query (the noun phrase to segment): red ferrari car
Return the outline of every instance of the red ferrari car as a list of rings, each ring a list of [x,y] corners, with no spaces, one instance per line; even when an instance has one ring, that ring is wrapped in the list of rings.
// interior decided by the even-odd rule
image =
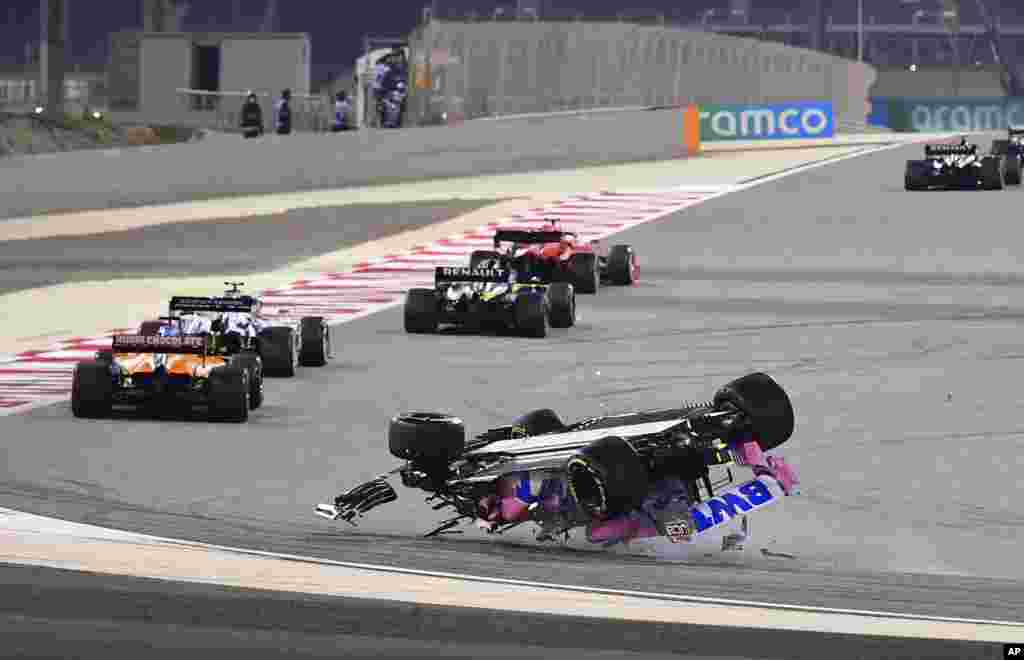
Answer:
[[[543,229],[498,229],[494,237],[494,249],[473,251],[469,266],[474,269],[489,264],[514,270],[521,280],[537,277],[546,282],[571,282],[578,293],[596,293],[601,284],[632,285],[638,281],[639,271],[635,253],[630,245],[615,245],[605,253],[599,253],[597,241],[586,243],[580,241],[576,233],[561,230],[556,220],[549,220],[549,226]]]

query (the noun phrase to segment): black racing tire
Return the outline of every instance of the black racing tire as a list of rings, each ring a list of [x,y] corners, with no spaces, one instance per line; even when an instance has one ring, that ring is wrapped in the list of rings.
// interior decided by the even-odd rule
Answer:
[[[158,335],[160,330],[165,324],[163,321],[155,320],[151,320],[142,322],[139,327],[138,334],[146,336],[153,336]]]
[[[303,366],[317,367],[326,365],[329,354],[329,329],[323,317],[316,316],[314,317],[303,317],[300,321],[300,344],[299,363]]]
[[[276,326],[265,328],[259,333],[258,342],[259,352],[263,365],[263,372],[265,376],[290,378],[296,376],[298,357],[295,345],[295,329],[287,326]]]
[[[439,468],[458,458],[466,448],[466,432],[462,420],[447,414],[426,412],[410,412],[395,416],[390,420],[388,432],[389,451],[395,457],[415,464]]]
[[[111,412],[114,389],[113,377],[110,370],[110,364],[98,361],[79,362],[75,367],[73,374],[71,393],[71,404],[73,415],[78,418],[101,418],[109,416]]]
[[[513,435],[533,436],[564,431],[565,425],[554,411],[550,409],[539,409],[530,412],[516,419],[513,423]]]
[[[576,304],[574,287],[568,282],[554,282],[548,287],[549,317],[550,326],[554,328],[569,328],[576,324]]]
[[[548,314],[546,296],[535,292],[524,292],[517,297],[514,304],[514,317],[517,330],[524,336],[538,338],[543,338],[547,336],[548,324]]]
[[[500,262],[503,260],[499,252],[487,250],[476,250],[471,253],[469,264],[470,268],[474,269],[478,268],[480,264],[486,261],[497,260]]]
[[[742,411],[746,416],[762,450],[768,451],[781,445],[791,437],[794,427],[794,411],[789,396],[779,384],[764,373],[755,372],[734,380],[721,388],[716,392],[713,402],[716,409],[732,406]]]
[[[1020,155],[1015,154],[1007,154],[1004,158],[1004,183],[1007,185],[1020,185],[1022,178],[1022,163]]]
[[[635,253],[630,245],[616,245],[610,249],[607,261],[607,273],[608,279],[612,284],[626,286],[632,285],[638,280],[638,270]]]
[[[991,155],[1006,156],[1009,152],[1009,146],[1010,142],[1009,139],[996,139],[992,141],[991,148]]]
[[[230,364],[239,366],[248,372],[249,392],[249,405],[252,410],[259,408],[262,404],[264,400],[263,373],[262,361],[258,354],[250,352],[244,352],[236,355],[231,359]]]
[[[905,190],[910,191],[916,191],[925,190],[928,185],[927,175],[926,171],[927,165],[927,161],[907,161],[905,171]]]
[[[242,365],[230,364],[211,370],[209,377],[209,416],[211,421],[234,423],[243,423],[248,420],[250,408],[250,394],[249,371]]]
[[[643,459],[632,445],[626,439],[616,436],[607,436],[596,441],[573,455],[566,464],[566,471],[570,492],[580,507],[586,514],[599,519],[628,513],[639,507],[648,493],[650,476]]]
[[[987,156],[982,159],[981,168],[981,187],[985,190],[1002,190],[1004,186],[1002,157],[994,156]]]
[[[95,357],[96,361],[108,364],[108,365],[113,363],[113,351],[109,349],[104,349],[96,352]]]
[[[439,318],[437,292],[433,289],[423,288],[415,288],[409,290],[404,307],[404,328],[407,333],[428,334],[437,332],[439,324]]]
[[[572,275],[572,281],[577,292],[583,294],[596,294],[600,283],[599,263],[596,254],[587,252],[573,254],[569,260],[569,268]]]

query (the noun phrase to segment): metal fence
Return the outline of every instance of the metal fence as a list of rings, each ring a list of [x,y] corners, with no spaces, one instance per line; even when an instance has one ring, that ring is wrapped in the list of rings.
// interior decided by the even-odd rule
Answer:
[[[660,26],[621,22],[586,22],[493,21],[483,22],[429,22],[420,26],[409,40],[412,52],[410,119],[417,124],[536,112],[540,113],[619,106],[652,106],[688,103],[764,103],[816,99],[831,99],[843,120],[862,121],[868,112],[866,97],[876,75],[871,67],[825,54],[754,40]]]

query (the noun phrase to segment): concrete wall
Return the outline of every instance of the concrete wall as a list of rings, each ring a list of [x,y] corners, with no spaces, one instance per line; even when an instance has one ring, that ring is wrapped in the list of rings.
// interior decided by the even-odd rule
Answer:
[[[1005,95],[999,70],[966,68],[958,73],[951,68],[923,68],[913,71],[904,68],[879,70],[878,79],[872,90],[872,96],[885,97],[929,98],[936,97],[1001,97]]]
[[[191,82],[192,54],[192,43],[187,34],[145,34],[141,40],[140,47],[140,110],[144,112],[165,110],[180,105],[175,89],[189,87]]]
[[[469,117],[563,110],[584,107],[672,104],[678,102],[767,102],[831,98],[843,120],[863,122],[868,110],[865,98],[876,73],[870,66],[821,53],[757,40],[676,29],[628,24],[571,22],[459,23],[435,21],[418,29],[412,40],[413,62],[418,71],[429,68],[431,89],[417,88],[411,108],[414,119],[426,120],[443,112]]]
[[[311,48],[309,39],[304,35],[267,35],[263,37],[248,36],[236,38],[226,34],[221,44],[221,89],[229,91],[264,90],[276,94],[288,87],[296,94],[308,94],[311,83]]]

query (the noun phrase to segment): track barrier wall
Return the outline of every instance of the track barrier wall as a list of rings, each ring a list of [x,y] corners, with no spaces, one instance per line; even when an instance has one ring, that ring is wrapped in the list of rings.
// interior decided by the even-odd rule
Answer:
[[[871,99],[872,111],[868,119],[870,124],[889,128],[898,132],[935,132],[958,131],[966,132],[1001,131],[1010,126],[1024,126],[1024,98],[1000,97],[966,98],[959,97],[941,98],[914,98],[876,97]]]
[[[410,39],[411,58],[409,118],[416,124],[444,123],[465,119],[592,108],[723,103],[766,105],[823,98],[832,102],[837,121],[864,124],[869,111],[868,94],[878,75],[872,66],[817,52],[763,41],[668,27],[617,23],[560,22],[431,22],[419,26]]]

